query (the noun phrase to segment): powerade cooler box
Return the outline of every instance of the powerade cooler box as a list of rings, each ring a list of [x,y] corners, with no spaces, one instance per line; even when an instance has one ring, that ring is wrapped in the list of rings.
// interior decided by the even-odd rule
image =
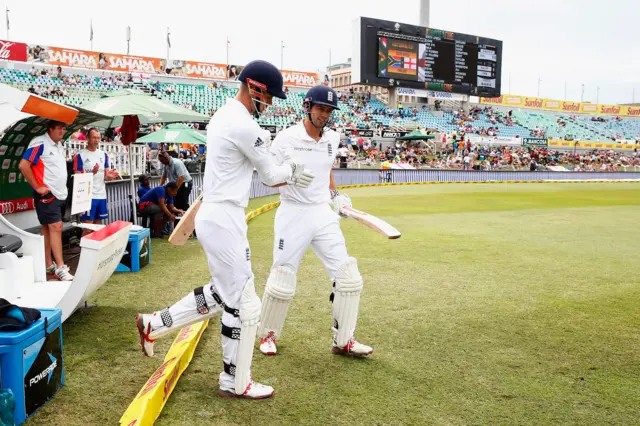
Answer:
[[[28,328],[13,332],[0,332],[0,388],[9,388],[14,392],[16,408],[14,416],[16,425],[22,424],[51,398],[64,384],[63,346],[62,341],[61,318],[61,309],[40,309],[42,317]]]
[[[116,272],[137,272],[145,266],[151,263],[150,229],[146,228],[135,229],[131,229],[127,246],[120,262],[116,269]]]

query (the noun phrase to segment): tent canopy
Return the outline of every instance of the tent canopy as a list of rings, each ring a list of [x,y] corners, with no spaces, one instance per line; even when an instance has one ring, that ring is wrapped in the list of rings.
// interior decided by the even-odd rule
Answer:
[[[401,137],[396,138],[396,140],[407,141],[422,140],[426,140],[435,139],[435,137],[436,136],[423,134],[420,130],[415,130],[406,135]]]
[[[137,139],[136,143],[182,143],[203,145],[206,144],[206,137],[203,133],[193,129],[184,124],[169,124],[164,129],[148,134],[141,138]]]
[[[108,116],[113,117],[112,121],[98,124],[101,127],[116,127],[121,125],[124,116],[129,115],[136,115],[142,124],[181,122],[186,122],[209,121],[210,117],[157,98],[150,95],[126,89],[120,91],[104,94],[101,98],[81,106],[85,109]]]

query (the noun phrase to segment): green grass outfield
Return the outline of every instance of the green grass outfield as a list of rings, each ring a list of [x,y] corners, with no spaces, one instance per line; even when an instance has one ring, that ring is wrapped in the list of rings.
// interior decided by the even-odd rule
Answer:
[[[298,275],[298,286],[276,357],[264,357],[256,350],[253,369],[256,380],[276,387],[276,397],[266,401],[226,400],[217,396],[218,376],[222,366],[218,320],[213,319],[156,425],[310,424],[315,425],[387,424],[391,425],[534,424],[627,425],[640,423],[640,183],[604,184],[435,185],[349,189],[355,207],[384,218],[404,233],[400,240],[388,240],[352,220],[341,221],[351,255],[357,258],[365,282],[356,337],[377,349],[371,359],[349,359],[330,354],[331,332],[330,281],[312,252],[307,253]],[[139,390],[161,362],[173,339],[160,341],[155,360],[141,356],[134,319],[137,312],[158,309],[176,301],[193,288],[209,282],[205,256],[195,239],[182,248],[172,247],[165,241],[153,243],[153,264],[137,274],[117,274],[92,297],[98,306],[88,313],[77,313],[64,324],[66,386],[27,425],[114,425]],[[273,211],[254,219],[248,228],[257,290],[261,296],[271,262]],[[252,200],[253,208],[274,199]]]

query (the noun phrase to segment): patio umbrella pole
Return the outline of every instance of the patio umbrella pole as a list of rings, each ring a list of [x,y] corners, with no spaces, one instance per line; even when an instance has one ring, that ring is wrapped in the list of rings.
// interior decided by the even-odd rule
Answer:
[[[128,149],[129,158],[130,166],[129,164],[130,178],[131,199],[132,217],[132,223],[137,226],[136,204],[135,195],[136,193],[134,181],[134,171],[132,153],[132,144],[129,144]]]

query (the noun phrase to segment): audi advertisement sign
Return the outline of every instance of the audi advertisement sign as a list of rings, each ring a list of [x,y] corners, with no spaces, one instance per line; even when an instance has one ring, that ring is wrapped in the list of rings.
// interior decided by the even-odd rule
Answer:
[[[32,198],[27,198],[23,199],[4,201],[0,201],[0,214],[7,215],[24,211],[30,210],[34,208],[34,203]]]

